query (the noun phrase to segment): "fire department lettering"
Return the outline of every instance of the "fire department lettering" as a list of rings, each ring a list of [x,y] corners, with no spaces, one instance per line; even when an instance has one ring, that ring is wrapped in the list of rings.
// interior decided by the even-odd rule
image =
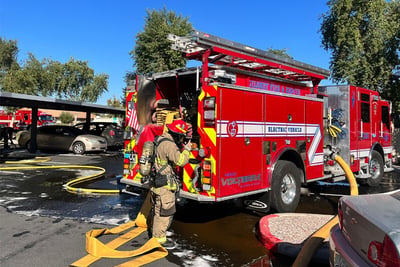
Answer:
[[[244,184],[251,183],[257,181],[261,181],[261,174],[256,174],[258,175],[252,175],[239,177],[225,178],[222,179],[222,184],[223,186],[230,185],[236,185],[240,186]]]
[[[297,88],[293,88],[288,86],[277,84],[266,82],[265,82],[250,80],[249,83],[249,87],[258,89],[271,91],[285,93],[297,95],[301,95],[301,90]]]

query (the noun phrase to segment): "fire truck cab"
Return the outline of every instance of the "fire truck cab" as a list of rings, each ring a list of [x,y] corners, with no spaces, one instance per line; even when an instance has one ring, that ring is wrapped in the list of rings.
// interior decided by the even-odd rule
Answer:
[[[31,126],[32,122],[32,110],[29,108],[23,108],[18,110],[14,114],[11,112],[5,112],[4,110],[0,110],[0,123],[7,127],[11,127],[15,130],[25,130]],[[55,121],[52,115],[45,112],[38,110],[38,126],[41,126],[51,124]]]
[[[124,191],[128,193],[136,188],[148,188],[147,180],[139,174],[138,161],[140,157],[143,138],[138,138],[148,127],[163,126],[167,117],[181,118],[193,125],[191,158],[189,164],[177,171],[181,180],[180,197],[205,202],[218,202],[241,197],[249,208],[264,212],[272,208],[278,212],[293,212],[297,208],[302,187],[307,187],[309,183],[321,180],[337,181],[345,179],[344,172],[328,155],[338,152],[349,165],[358,178],[373,186],[379,184],[384,171],[391,171],[391,154],[390,107],[388,102],[381,100],[377,92],[353,86],[327,86],[318,88],[319,82],[329,76],[330,71],[208,34],[197,31],[190,37],[169,36],[174,48],[186,54],[187,58],[202,61],[201,67],[178,69],[152,75],[151,79],[155,84],[155,100],[164,99],[168,104],[157,108],[155,124],[141,125],[141,129],[126,128],[124,171],[121,182],[127,185]],[[136,110],[141,100],[137,93],[142,89],[137,86],[127,91],[127,126],[141,110]]]

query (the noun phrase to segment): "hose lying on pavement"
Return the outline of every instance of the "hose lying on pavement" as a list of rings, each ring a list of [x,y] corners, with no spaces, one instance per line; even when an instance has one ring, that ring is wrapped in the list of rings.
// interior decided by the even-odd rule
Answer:
[[[329,236],[331,228],[338,223],[338,217],[337,215],[334,217],[307,239],[304,245],[297,256],[293,265],[293,267],[299,267],[308,266],[311,259],[315,252],[325,239]],[[344,171],[350,185],[350,195],[358,195],[358,189],[355,177],[349,166],[346,163],[339,155],[333,154],[331,157],[339,164]]]
[[[128,261],[117,266],[118,267],[141,266],[162,258],[168,255],[168,252],[154,237],[149,239],[144,245],[137,249],[128,251],[115,249],[130,241],[147,230],[147,218],[151,209],[151,203],[149,192],[135,220],[123,224],[111,229],[94,229],[86,233],[86,249],[89,254],[71,264],[70,266],[77,267],[86,267],[99,260],[102,258],[120,258],[137,257],[134,259]],[[131,230],[122,235],[105,244],[98,239],[98,237],[108,234],[119,234],[130,229]]]
[[[28,166],[20,166],[0,167],[0,170],[11,170],[44,169],[86,169],[99,170],[96,173],[82,177],[79,177],[64,184],[63,188],[67,190],[68,192],[78,194],[118,194],[121,192],[117,189],[100,189],[82,188],[74,187],[81,183],[96,179],[103,176],[106,171],[104,168],[96,166],[74,165],[39,165],[41,166],[33,165]],[[36,157],[35,159],[15,161],[6,161],[5,164],[30,164],[47,162],[51,159],[47,157]]]
[[[86,250],[88,254],[70,265],[76,267],[86,267],[103,258],[124,258],[137,257],[117,266],[119,267],[140,266],[154,261],[163,258],[168,255],[168,251],[154,238],[150,238],[145,244],[135,250],[125,251],[117,250],[117,248],[132,240],[141,234],[147,232],[147,218],[151,208],[150,194],[148,194],[135,220],[126,223],[110,229],[105,228],[101,229],[95,229],[91,230],[86,233]],[[77,188],[73,186],[102,176],[106,171],[104,168],[95,166],[69,165],[47,166],[43,165],[39,166],[20,166],[0,167],[0,170],[13,170],[36,169],[55,169],[59,168],[80,169],[94,169],[100,171],[94,174],[77,178],[62,186],[69,192],[79,194],[83,193],[98,194],[117,194],[120,190],[100,189]],[[39,157],[34,158],[36,159],[15,161],[7,161],[6,164],[30,164],[47,162],[51,158]],[[101,236],[110,234],[120,235],[106,244],[98,239]]]

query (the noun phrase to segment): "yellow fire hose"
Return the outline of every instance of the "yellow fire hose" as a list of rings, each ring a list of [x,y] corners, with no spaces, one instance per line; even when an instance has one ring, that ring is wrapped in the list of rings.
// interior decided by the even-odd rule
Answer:
[[[315,252],[325,239],[329,236],[331,228],[338,223],[338,217],[337,215],[334,217],[312,235],[307,240],[297,256],[293,265],[293,267],[301,267],[308,266],[309,262],[310,262],[312,257]],[[346,163],[340,156],[335,154],[333,159],[339,164],[344,171],[350,185],[350,195],[358,195],[358,189],[357,185],[356,180],[350,168]]]
[[[154,238],[149,239],[145,244],[136,250],[126,251],[115,250],[119,247],[135,238],[147,230],[147,218],[150,212],[151,208],[150,194],[148,194],[136,219],[111,229],[94,229],[86,233],[86,250],[88,255],[74,262],[69,266],[80,267],[85,267],[102,258],[123,258],[136,257],[136,258],[121,264],[117,267],[140,266],[162,258],[168,255],[168,251]],[[104,174],[106,170],[100,167],[94,166],[68,165],[48,166],[31,166],[20,166],[0,167],[1,170],[46,169],[68,168],[73,169],[91,169],[100,170],[97,173],[75,179],[65,184],[64,187],[68,192],[79,194],[83,193],[90,194],[118,194],[120,190],[97,189],[79,188],[73,187],[74,185],[98,178]],[[37,157],[32,160],[10,161],[6,161],[7,164],[25,164],[42,163],[51,160],[46,157]],[[97,237],[110,234],[119,234],[123,232],[126,232],[106,244],[100,241]]]
[[[126,251],[116,250],[116,248],[128,242],[147,230],[147,225],[146,221],[151,209],[150,194],[149,192],[135,221],[131,221],[111,229],[103,228],[105,229],[94,229],[86,233],[86,249],[88,255],[74,262],[69,266],[78,267],[85,267],[104,257],[105,258],[125,258],[139,256],[141,256],[116,266],[118,267],[140,266],[162,258],[168,255],[168,251],[154,238],[149,239],[143,246],[135,250]],[[118,234],[129,229],[133,229],[129,231],[106,244],[102,243],[97,237],[108,234]]]
[[[28,166],[19,166],[1,167],[0,170],[16,170],[39,169],[86,169],[99,170],[96,173],[82,177],[77,178],[68,182],[63,186],[68,192],[78,194],[120,194],[119,190],[115,189],[100,189],[78,188],[73,186],[88,181],[96,179],[102,176],[106,171],[104,168],[96,166],[74,165],[46,165],[34,166],[30,165]],[[6,161],[5,164],[30,164],[47,162],[51,159],[47,157],[36,157],[35,159],[15,161]]]

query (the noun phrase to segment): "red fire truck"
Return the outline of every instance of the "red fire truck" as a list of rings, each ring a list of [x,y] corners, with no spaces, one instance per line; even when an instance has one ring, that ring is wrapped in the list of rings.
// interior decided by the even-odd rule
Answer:
[[[32,121],[32,110],[27,108],[16,110],[15,115],[11,112],[7,112],[3,110],[0,110],[0,124],[2,124],[6,126],[7,127],[11,127],[15,129],[13,130],[22,130],[27,128],[31,125]],[[53,123],[54,119],[52,115],[39,110],[38,113],[38,126],[46,125],[49,124]]]
[[[319,86],[320,81],[329,77],[330,71],[198,31],[189,37],[169,36],[174,48],[186,54],[187,58],[202,61],[201,67],[178,69],[152,75],[151,79],[155,84],[155,99],[167,99],[168,106],[156,110],[157,125],[163,125],[167,113],[172,112],[193,125],[192,150],[190,163],[178,170],[182,185],[179,193],[181,197],[203,202],[218,202],[241,197],[248,208],[267,212],[271,206],[276,212],[293,212],[297,207],[302,189],[317,181],[337,181],[346,179],[343,170],[328,155],[339,152],[360,182],[373,186],[378,185],[385,171],[391,171],[391,142],[390,103],[381,99],[378,92],[350,85]],[[127,185],[124,193],[147,187],[138,171],[138,162],[143,144],[142,137],[136,142],[136,129],[127,126],[125,152],[124,173],[121,182]],[[143,89],[138,84],[127,92],[127,125],[133,126],[132,121],[136,121],[136,110],[141,99],[137,96]],[[139,131],[148,130],[155,134],[156,124],[146,124]]]

